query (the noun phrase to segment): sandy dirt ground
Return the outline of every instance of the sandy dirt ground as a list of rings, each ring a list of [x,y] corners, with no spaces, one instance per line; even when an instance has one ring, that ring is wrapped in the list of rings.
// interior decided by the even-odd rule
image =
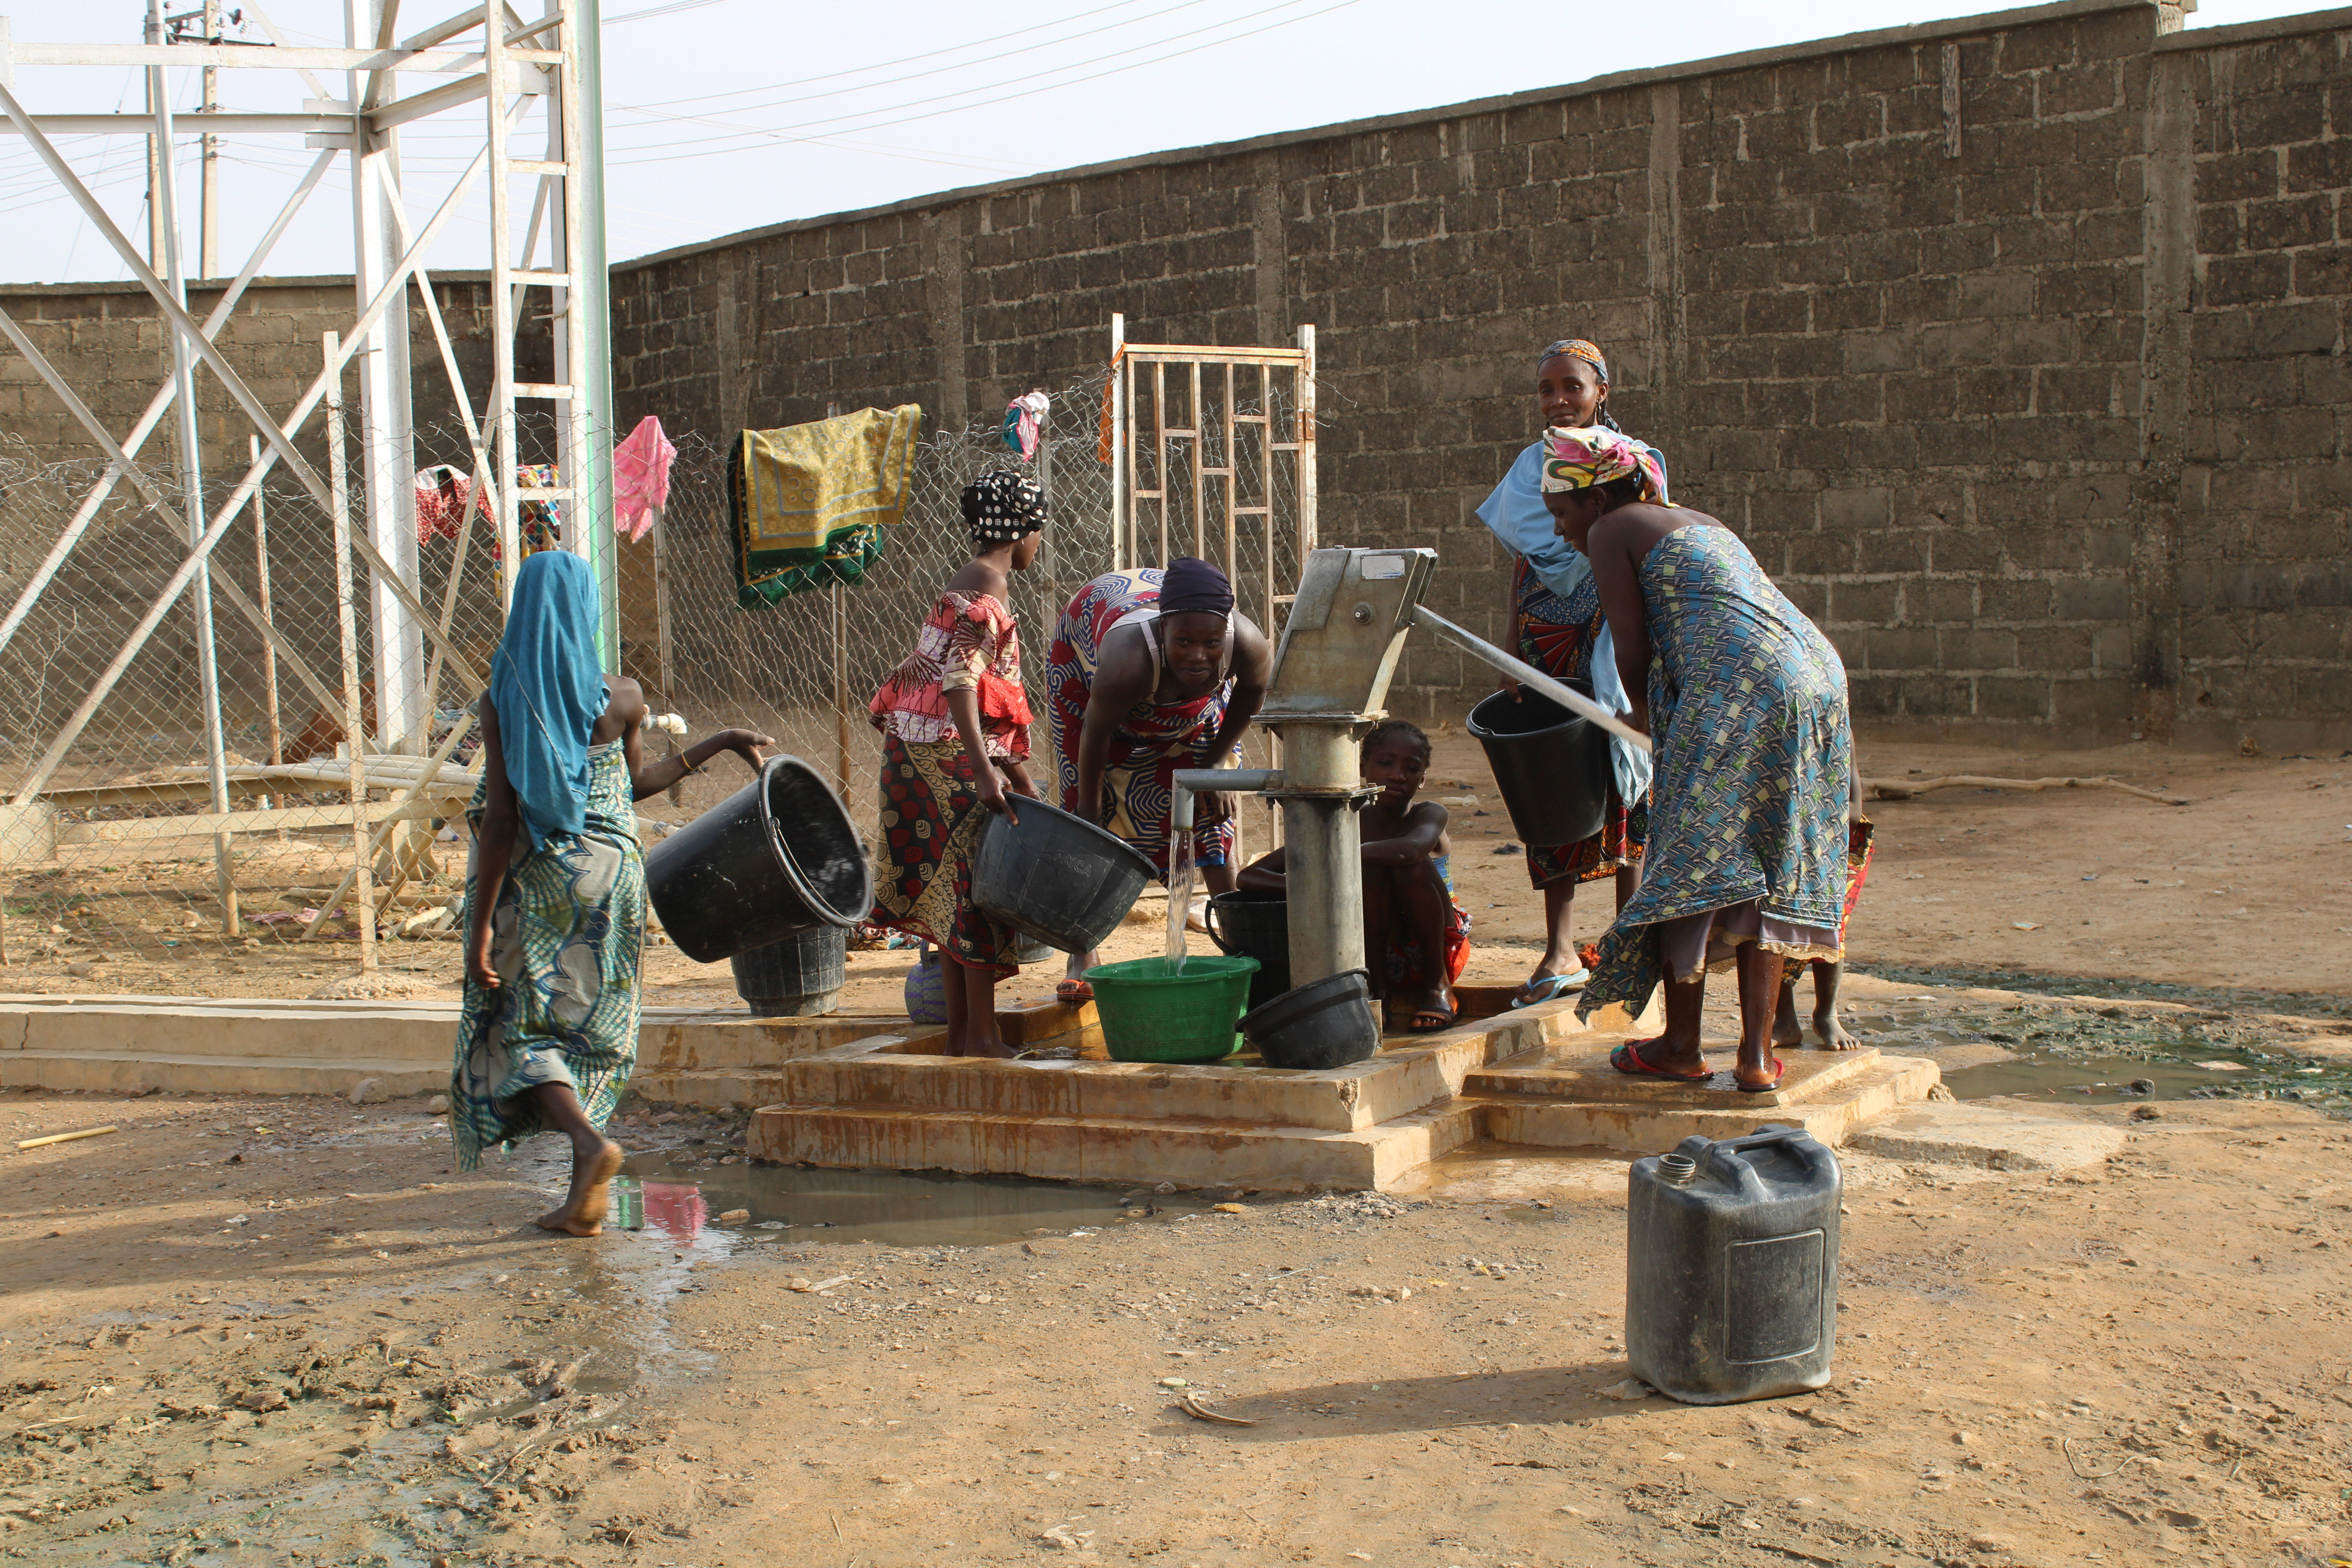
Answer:
[[[561,1181],[551,1144],[464,1174],[423,1103],[17,1093],[0,1097],[0,1139],[114,1125],[111,1135],[8,1153],[0,1250],[0,1554],[56,1564],[625,1564],[1315,1563],[1448,1568],[1614,1564],[2314,1563],[2352,1557],[2352,1341],[2342,1259],[2352,1236],[2347,1122],[2285,1100],[2003,1105],[2117,1131],[2115,1156],[2071,1173],[1992,1173],[1848,1156],[1836,1377],[1818,1394],[1717,1409],[1623,1398],[1623,1161],[1488,1148],[1446,1161],[1410,1196],[1174,1193],[871,1177],[853,1203],[818,1173],[745,1165],[739,1119],[632,1111],[620,1125],[646,1185],[641,1229],[557,1240],[529,1226]],[[2194,1027],[2218,1049],[2347,1051],[2347,762],[2168,757],[2134,748],[2075,757],[1873,745],[1871,774],[2112,773],[2192,797],[2181,809],[2108,795],[1941,795],[1874,805],[1882,847],[1854,931],[1857,1000],[1865,1034],[2018,1042],[2105,1026],[2098,1007],[1996,998],[2014,1035],[1993,1034],[1981,974],[2098,996],[2195,985]],[[1476,754],[1443,737],[1437,789],[1464,795],[1454,861],[1486,978],[1510,979],[1534,958],[1535,907]],[[263,952],[205,983],[228,994],[306,994],[340,973],[310,955]],[[46,958],[10,965],[10,989],[184,990],[187,962],[74,977]],[[731,1004],[725,977],[656,948],[647,966],[656,1002]],[[390,949],[404,982],[448,994],[454,944]],[[877,1005],[904,977],[904,953],[855,954],[856,1005]],[[1183,1394],[1255,1426],[1213,1425],[1175,1408]],[[1948,1068],[2006,1054],[1972,1043]]]

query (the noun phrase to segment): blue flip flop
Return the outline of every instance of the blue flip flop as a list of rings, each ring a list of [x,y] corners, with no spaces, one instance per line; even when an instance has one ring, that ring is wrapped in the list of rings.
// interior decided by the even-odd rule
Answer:
[[[1514,998],[1510,1005],[1514,1008],[1528,1007],[1557,999],[1563,993],[1581,988],[1591,978],[1590,970],[1581,965],[1570,974],[1548,976],[1539,981],[1529,982],[1534,994],[1524,997]]]

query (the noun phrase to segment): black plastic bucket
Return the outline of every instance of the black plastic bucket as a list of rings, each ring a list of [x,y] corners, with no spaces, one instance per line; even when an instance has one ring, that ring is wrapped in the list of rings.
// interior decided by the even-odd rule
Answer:
[[[1269,1068],[1328,1069],[1367,1060],[1380,1050],[1382,1034],[1370,1001],[1367,970],[1353,969],[1292,989],[1248,1013],[1239,1026]]]
[[[845,812],[821,775],[798,757],[771,756],[759,778],[662,841],[644,856],[648,896],[664,926],[681,952],[697,963],[716,963],[820,927],[845,928],[865,918],[871,907],[872,886],[865,852]]]
[[[1256,958],[1261,967],[1252,977],[1248,999],[1250,1008],[1260,1007],[1290,989],[1286,900],[1279,893],[1242,889],[1211,897],[1204,920],[1212,941],[1225,953]]]
[[[1065,952],[1093,951],[1116,929],[1155,872],[1151,860],[1094,823],[1024,796],[1014,803],[1019,823],[992,813],[983,827],[972,869],[971,899],[982,910]]]
[[[1529,846],[1555,846],[1577,843],[1601,831],[1612,781],[1609,731],[1529,689],[1517,699],[1499,691],[1480,701],[1469,714],[1465,728],[1481,742],[1517,835]],[[1570,687],[1589,697],[1591,689],[1583,681],[1568,681]]]
[[[754,1016],[812,1016],[833,1012],[845,982],[846,930],[828,924],[797,933],[782,941],[734,955],[730,960],[737,992]]]

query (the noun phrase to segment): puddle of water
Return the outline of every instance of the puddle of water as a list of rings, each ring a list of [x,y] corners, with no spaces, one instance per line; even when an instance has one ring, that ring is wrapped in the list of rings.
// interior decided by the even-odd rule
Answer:
[[[2352,1073],[2343,1067],[2297,1068],[2290,1063],[2231,1054],[2211,1059],[2240,1062],[2242,1070],[2211,1068],[2159,1058],[2029,1058],[1949,1071],[1943,1079],[1955,1096],[1963,1100],[2009,1095],[2084,1103],[2203,1099],[2256,1099],[2293,1100],[2335,1115],[2352,1115]],[[2131,1087],[2135,1082],[2152,1087],[2135,1092]]]
[[[1944,1082],[1959,1100],[1977,1100],[1998,1096],[2021,1096],[2084,1101],[2170,1100],[2211,1097],[2210,1090],[2231,1087],[2223,1080],[2247,1076],[2174,1062],[2127,1058],[2050,1058],[2026,1056],[2014,1060],[1958,1069],[1945,1074]]]
[[[1211,1204],[1195,1194],[1147,1194],[1129,1200],[1130,1188],[1078,1186],[1050,1181],[934,1172],[856,1171],[748,1164],[713,1168],[678,1165],[659,1154],[632,1158],[616,1185],[616,1220],[625,1228],[652,1227],[685,1242],[710,1228],[719,1215],[748,1209],[750,1219],[722,1228],[737,1243],[781,1241],[796,1245],[871,1242],[900,1247],[1000,1245],[1017,1242],[1039,1231],[1091,1231],[1209,1211]]]

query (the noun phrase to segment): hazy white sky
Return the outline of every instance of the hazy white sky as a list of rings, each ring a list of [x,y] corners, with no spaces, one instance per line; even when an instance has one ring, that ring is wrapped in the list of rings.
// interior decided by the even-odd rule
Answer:
[[[1121,156],[1436,106],[1633,68],[1997,8],[1958,0],[1817,0],[1805,7],[1759,6],[1748,0],[1653,0],[1600,14],[1496,0],[1055,0],[1016,8],[908,0],[893,5],[813,5],[804,0],[604,0],[609,246],[616,260],[751,227]],[[0,281],[121,279],[123,265],[15,136],[0,136]],[[233,140],[222,164],[222,270],[234,272],[313,157],[291,136]],[[478,102],[403,131],[409,205],[421,222],[480,143]],[[19,40],[138,41],[146,9],[140,0],[0,0]],[[267,267],[278,276],[350,269],[349,188],[339,163]],[[138,111],[142,85],[127,68],[17,68],[16,92],[35,111]],[[134,239],[143,229],[143,138],[69,138],[59,146]],[[290,44],[343,44],[343,0],[262,0]],[[227,109],[297,110],[309,91],[291,72],[224,72]],[[478,188],[430,260],[446,270],[486,267],[486,201]],[[2214,26],[2315,9],[2303,0],[2206,0],[2193,25]],[[182,205],[194,250],[196,179],[194,137],[182,149]],[[458,5],[408,0],[399,31],[405,37]],[[198,72],[173,71],[178,105],[194,107]]]

